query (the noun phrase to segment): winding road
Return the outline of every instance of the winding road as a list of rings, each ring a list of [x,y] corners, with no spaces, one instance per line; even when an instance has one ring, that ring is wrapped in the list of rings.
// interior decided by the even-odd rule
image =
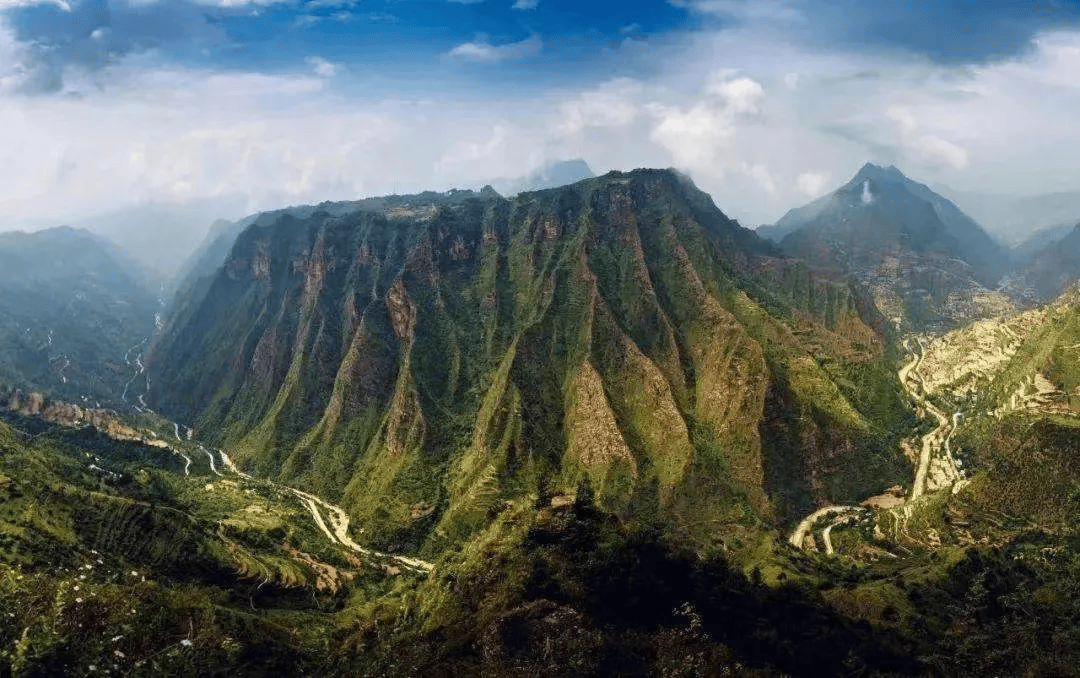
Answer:
[[[937,420],[938,424],[936,428],[923,436],[919,462],[908,504],[913,503],[925,493],[926,478],[934,452],[943,450],[950,470],[949,475],[954,479],[958,478],[955,463],[951,456],[949,441],[956,428],[956,424],[950,427],[950,418],[919,393],[919,389],[910,385],[909,380],[914,380],[921,388],[922,380],[917,371],[925,349],[922,344],[921,339],[917,339],[921,350],[912,361],[898,372],[902,385],[911,397]],[[956,412],[951,419],[958,423],[961,412]]]
[[[935,418],[938,426],[923,436],[919,460],[910,494],[904,505],[900,509],[905,523],[910,516],[917,501],[924,495],[927,477],[935,452],[943,450],[947,466],[946,472],[953,481],[960,478],[955,461],[952,457],[948,442],[963,416],[961,412],[955,412],[951,418],[923,397],[919,392],[923,382],[918,372],[925,350],[920,337],[915,337],[920,350],[915,351],[908,338],[903,345],[914,354],[912,360],[901,367],[898,372],[900,382],[911,398]],[[832,518],[831,522],[822,530],[822,540],[827,554],[834,553],[831,541],[831,529],[843,523],[849,522],[855,513],[869,510],[861,506],[832,505],[818,509],[800,522],[790,536],[789,543],[797,548],[803,548],[806,536],[821,518]]]
[[[370,559],[390,560],[409,570],[428,574],[434,570],[434,565],[426,561],[405,556],[385,553],[360,546],[349,535],[349,526],[350,520],[345,510],[328,502],[317,496],[295,488],[279,485],[267,479],[256,482],[264,482],[293,494],[311,515],[317,526],[332,543],[341,545]],[[241,471],[225,451],[217,450],[225,468],[245,480],[256,481],[251,476]],[[321,508],[327,512],[325,519]]]
[[[831,516],[838,517],[843,517],[855,512],[866,511],[865,507],[857,506],[832,505],[821,508],[817,510],[799,523],[789,539],[790,543],[797,548],[802,548],[806,536],[816,522],[821,518]]]

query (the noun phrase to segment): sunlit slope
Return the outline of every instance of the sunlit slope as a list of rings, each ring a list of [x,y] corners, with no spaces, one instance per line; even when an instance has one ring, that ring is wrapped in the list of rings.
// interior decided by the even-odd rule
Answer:
[[[1070,290],[1048,305],[1022,313],[980,321],[939,337],[918,339],[922,357],[919,365],[922,393],[948,416],[952,435],[952,454],[964,480],[955,488],[949,511],[960,517],[961,527],[950,526],[963,544],[973,530],[963,526],[969,521],[1022,525],[1050,527],[1069,524],[1075,515],[1077,490],[1080,486],[1080,390],[1080,311],[1075,290]],[[946,526],[938,526],[937,531],[943,534]]]
[[[242,234],[204,297],[185,300],[184,318],[159,339],[152,356],[153,405],[233,451],[237,462],[254,474],[291,480],[342,502],[377,544],[437,550],[482,528],[512,500],[573,494],[587,481],[602,507],[624,516],[650,516],[699,543],[744,542],[770,520],[788,521],[815,504],[862,499],[909,475],[894,433],[911,425],[878,313],[856,287],[811,276],[803,264],[774,257],[773,247],[725,217],[705,195],[672,171],[638,170],[506,199],[467,192],[396,197],[350,210],[334,205],[259,220]]]

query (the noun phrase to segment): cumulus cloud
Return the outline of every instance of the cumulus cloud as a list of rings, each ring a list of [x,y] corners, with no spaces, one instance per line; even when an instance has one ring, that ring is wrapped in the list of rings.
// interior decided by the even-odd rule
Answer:
[[[797,190],[804,195],[811,198],[815,198],[824,194],[829,186],[829,177],[827,173],[816,171],[811,171],[800,174],[797,178],[796,183]]]
[[[79,50],[62,60],[0,25],[0,212],[15,220],[37,216],[57,217],[115,208],[117,200],[180,200],[245,193],[253,209],[393,192],[477,186],[498,176],[522,176],[546,160],[582,157],[596,170],[674,165],[686,171],[728,213],[746,223],[772,222],[788,209],[840,185],[867,160],[897,164],[907,174],[926,183],[942,182],[960,190],[1063,191],[1080,183],[1073,160],[1080,152],[1074,112],[1080,109],[1080,35],[1062,32],[1039,34],[1032,52],[1000,62],[960,69],[926,60],[843,47],[829,51],[782,39],[774,30],[780,19],[753,19],[745,11],[734,28],[681,34],[678,41],[643,41],[612,48],[612,59],[626,65],[631,49],[649,68],[624,70],[634,76],[592,81],[586,73],[557,87],[524,84],[520,90],[497,97],[470,87],[475,69],[443,64],[458,80],[414,96],[401,92],[400,81],[384,87],[355,84],[364,71],[338,59],[297,57],[286,75],[206,71],[162,66],[150,38],[133,39],[118,27],[95,34],[95,24],[79,22]],[[539,36],[500,45],[483,36],[450,50],[447,60],[487,65],[535,55],[544,47]],[[183,40],[211,46],[222,37],[192,14]]]
[[[627,78],[620,78],[603,83],[594,89],[582,92],[572,99],[561,104],[561,115],[554,128],[557,135],[570,136],[578,134],[587,128],[609,128],[629,125],[639,114],[640,104],[638,100],[644,89],[640,82]]]
[[[922,163],[931,165],[944,164],[955,169],[964,169],[968,164],[968,153],[964,148],[946,139],[922,131],[920,125],[910,110],[900,106],[893,106],[886,111],[886,117],[896,124],[904,149]]]
[[[718,161],[718,154],[734,135],[735,131],[729,116],[721,109],[714,108],[704,103],[699,103],[685,109],[654,104],[650,108],[650,112],[658,119],[650,138],[669,151],[677,165],[690,169]]]
[[[495,176],[519,174],[524,160],[543,157],[542,125],[525,106],[501,115],[493,103],[490,116],[478,115],[475,103],[440,100],[391,99],[359,106],[325,90],[323,77],[214,73],[183,69],[156,69],[113,76],[122,81],[80,99],[24,97],[5,100],[0,109],[0,210],[8,227],[43,219],[60,223],[141,201],[176,202],[241,194],[249,197],[248,210],[382,194],[479,185]]]
[[[735,114],[748,114],[757,113],[764,96],[764,90],[759,83],[747,77],[729,78],[725,72],[715,76],[713,82],[705,89],[710,93],[719,96],[725,103],[728,110]]]
[[[476,41],[460,44],[448,52],[450,57],[458,60],[479,63],[495,63],[508,60],[515,60],[538,54],[542,48],[542,40],[538,35],[534,35],[520,41],[498,45],[493,45],[484,38]]]
[[[743,121],[759,114],[766,95],[760,83],[748,77],[738,76],[727,69],[715,73],[691,106],[673,107],[656,102],[650,104],[647,109],[656,119],[650,138],[667,150],[676,164],[692,172],[722,177],[727,170],[732,169],[752,179],[758,187],[771,194],[776,192],[776,185],[765,163],[743,159],[733,163],[732,144]]]

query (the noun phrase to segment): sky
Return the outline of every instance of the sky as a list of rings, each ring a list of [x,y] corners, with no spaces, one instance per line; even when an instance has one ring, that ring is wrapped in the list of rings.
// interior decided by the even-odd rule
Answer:
[[[877,0],[760,0],[577,1],[561,0],[0,0],[0,230],[58,224],[139,205],[220,201],[241,214],[288,205],[430,189],[477,188],[494,179],[523,176],[548,162],[583,157],[596,172],[672,166],[688,173],[728,215],[749,226],[773,222],[788,210],[841,185],[867,161],[895,165],[914,179],[963,191],[1018,195],[1080,190],[1080,0]]]

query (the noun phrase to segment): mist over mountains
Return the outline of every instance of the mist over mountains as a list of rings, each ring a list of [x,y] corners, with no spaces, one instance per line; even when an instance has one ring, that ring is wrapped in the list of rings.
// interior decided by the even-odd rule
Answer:
[[[525,191],[549,189],[578,182],[595,176],[588,164],[581,159],[550,162],[542,166],[527,176],[514,179],[500,179],[490,182],[494,189],[504,195],[510,196]]]
[[[121,400],[125,384],[134,373],[129,363],[147,347],[154,328],[155,313],[161,310],[157,291],[148,281],[153,277],[111,243],[84,230],[63,227],[30,233],[17,232],[0,234],[0,317],[0,380],[28,391],[44,391],[59,397],[92,400]]]

